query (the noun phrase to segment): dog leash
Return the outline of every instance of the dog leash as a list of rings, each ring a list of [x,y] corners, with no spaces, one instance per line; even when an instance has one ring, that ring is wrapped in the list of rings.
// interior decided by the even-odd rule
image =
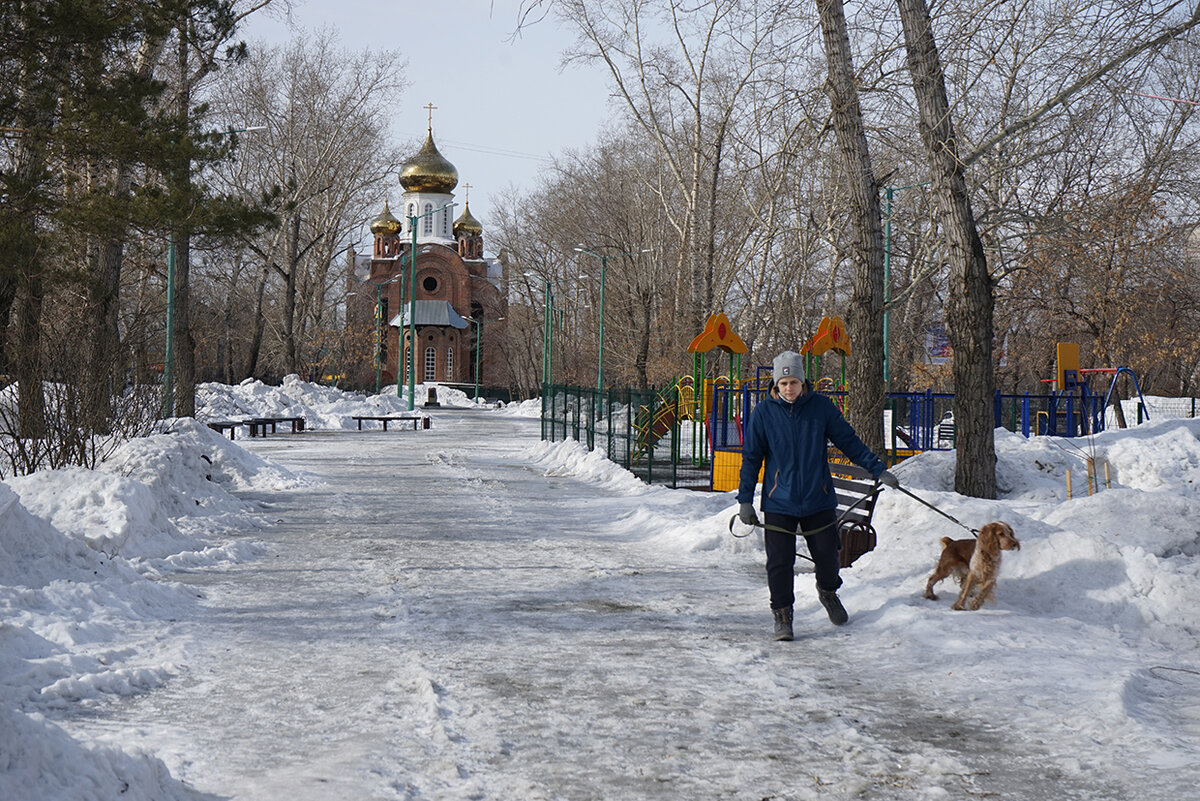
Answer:
[[[936,512],[972,534],[972,536],[977,538],[979,533],[977,529],[971,528],[954,517],[902,486],[897,486],[895,488],[930,509]]]
[[[861,504],[878,494],[883,486],[877,482],[872,490],[865,494],[851,505],[832,522],[816,529],[805,531],[790,530],[761,522],[752,525],[752,527],[784,534],[792,535],[811,536],[833,527],[840,527],[847,515]],[[738,514],[734,514],[730,519],[728,525],[730,534],[736,538],[746,538],[749,534],[736,534],[733,530],[734,523],[740,519]],[[816,562],[810,556],[797,552],[796,555],[811,562]]]

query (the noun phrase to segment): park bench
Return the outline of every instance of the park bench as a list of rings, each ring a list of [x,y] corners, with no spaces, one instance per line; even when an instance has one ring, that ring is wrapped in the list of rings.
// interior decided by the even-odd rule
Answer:
[[[265,437],[267,433],[267,428],[270,427],[270,433],[276,433],[278,423],[291,423],[292,434],[304,431],[305,427],[305,418],[297,416],[290,417],[282,416],[274,417],[263,417],[244,419],[243,424],[247,426],[251,437]]]
[[[389,422],[411,422],[413,426],[413,430],[417,430],[419,426],[428,430],[431,426],[431,421],[429,417],[418,415],[381,415],[375,416],[369,415],[351,416],[357,423],[358,430],[363,430],[363,421],[370,421],[381,422],[383,431],[387,430]]]
[[[269,426],[270,433],[276,433],[278,424],[287,423],[291,424],[292,433],[304,432],[306,423],[305,418],[298,416],[279,416],[277,417],[261,417],[238,420],[206,421],[206,425],[222,434],[228,431],[231,439],[235,439],[235,433],[237,429],[244,426],[248,428],[251,437],[265,437]]]
[[[841,541],[840,558],[841,567],[848,567],[858,558],[876,547],[877,536],[872,524],[872,517],[878,495],[878,486],[869,472],[855,465],[831,461],[830,466],[838,502],[837,513],[840,521],[839,532]]]
[[[209,421],[206,423],[208,427],[223,435],[227,430],[231,439],[235,439],[235,433],[237,428],[241,427],[242,421],[227,421]]]

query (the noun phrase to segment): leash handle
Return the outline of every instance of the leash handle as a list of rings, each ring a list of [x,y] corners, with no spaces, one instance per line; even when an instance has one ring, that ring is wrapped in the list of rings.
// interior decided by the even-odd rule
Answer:
[[[930,509],[971,533],[974,537],[978,537],[978,530],[969,527],[954,517],[902,486],[897,486],[895,488]]]
[[[802,532],[790,531],[780,527],[765,524],[760,521],[757,525],[751,526],[751,528],[762,528],[766,530],[787,534],[797,534]],[[745,534],[739,535],[734,532],[733,528],[735,521],[739,520],[739,516],[735,514],[729,519],[729,528],[730,534],[736,538],[747,538],[749,534]],[[796,556],[807,560],[815,564],[815,560],[810,556],[797,551]]]
[[[774,532],[792,535],[810,536],[818,533],[828,528],[840,528],[847,515],[856,508],[878,494],[883,486],[877,482],[873,488],[844,510],[833,522],[809,531],[794,531],[760,522],[751,526]],[[734,522],[739,519],[739,515],[735,514],[730,519],[728,526],[731,535],[737,538],[746,538],[748,534],[739,535],[733,532]]]

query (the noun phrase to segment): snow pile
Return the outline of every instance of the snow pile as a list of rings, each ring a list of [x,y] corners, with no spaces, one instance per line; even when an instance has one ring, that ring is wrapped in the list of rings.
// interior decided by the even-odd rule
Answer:
[[[539,397],[520,401],[515,401],[503,407],[504,413],[514,416],[522,417],[537,418],[541,416],[542,412],[542,399]]]
[[[106,747],[83,747],[46,718],[42,712],[147,692],[180,672],[178,646],[160,641],[163,624],[193,606],[196,599],[184,586],[158,580],[173,567],[227,563],[257,551],[251,543],[214,538],[256,526],[258,507],[231,494],[237,490],[275,490],[307,486],[311,481],[264,461],[194,420],[174,420],[166,433],[128,442],[96,471],[77,468],[46,471],[0,483],[0,798],[192,799],[200,797],[174,779],[159,759]]]
[[[1102,625],[1129,637],[1155,639],[1174,646],[1195,639],[1195,619],[1179,612],[1200,607],[1200,456],[1200,420],[1175,419],[1152,422],[1130,430],[1111,430],[1087,439],[1025,438],[998,429],[996,444],[1000,498],[989,502],[953,494],[954,452],[927,452],[904,462],[894,470],[904,486],[974,529],[996,519],[1010,523],[1023,543],[1021,551],[1005,555],[1001,592],[1005,607],[1036,613],[1050,609],[1081,624]],[[936,560],[940,537],[965,538],[971,534],[901,493],[887,492],[880,498],[876,518],[881,548],[862,559],[862,578],[917,586]],[[1093,495],[1088,494],[1087,459],[1094,463]],[[943,589],[948,594],[956,589],[948,582]],[[1072,497],[1068,499],[1068,470]]]
[[[602,484],[614,491],[626,495],[641,495],[664,492],[666,488],[644,484],[634,475],[617,464],[607,459],[601,449],[589,451],[584,444],[573,440],[555,442],[542,441],[526,450],[524,457],[543,470],[547,476],[570,476]]]
[[[353,416],[376,416],[409,413],[407,386],[397,395],[395,384],[378,394],[355,393],[304,381],[294,374],[286,376],[280,386],[271,386],[254,379],[247,379],[237,386],[214,383],[197,385],[197,418],[203,421],[231,421],[254,417],[303,417],[309,429],[355,429],[358,425]],[[436,389],[438,404],[451,407],[472,407],[476,405],[462,390],[444,385],[421,385],[416,386],[413,393],[415,410],[420,410],[427,399],[430,388]]]
[[[1068,733],[1093,750],[1079,757],[1081,774],[1099,752],[1168,769],[1200,765],[1200,682],[1196,681],[1200,598],[1200,419],[1159,419],[1135,428],[1071,440],[996,433],[998,499],[979,500],[954,493],[954,452],[926,452],[893,468],[903,486],[971,529],[999,519],[1012,525],[1023,547],[1004,554],[995,603],[978,612],[953,612],[954,582],[942,582],[937,602],[921,597],[944,537],[967,538],[968,531],[900,491],[883,491],[875,512],[879,546],[843,572],[842,596],[853,623],[819,641],[822,648],[887,668],[889,679],[913,691],[968,695],[973,716]],[[187,644],[171,636],[167,623],[199,603],[187,584],[170,581],[177,569],[229,564],[259,551],[243,537],[262,517],[257,495],[314,488],[316,479],[280,467],[193,420],[173,420],[163,433],[129,442],[96,471],[66,468],[0,483],[0,799],[194,799],[202,797],[173,778],[159,757],[77,742],[46,717],[58,709],[94,706],[152,690],[187,670]],[[519,485],[541,493],[545,517],[528,520],[529,497],[515,502],[500,493],[506,483],[471,463],[470,442],[451,439],[457,420],[447,417],[438,446],[449,455],[429,459],[435,469],[470,470],[473,499],[498,506],[487,514],[522,523],[547,539],[574,523],[572,485],[598,485],[590,500],[606,536],[652,551],[680,575],[706,564],[726,573],[761,573],[762,537],[731,538],[727,525],[736,508],[733,495],[650,487],[579,442],[515,442],[503,457],[533,467],[535,475]],[[397,412],[407,405],[393,395],[354,395],[288,378],[280,388],[254,382],[201,388],[202,407],[209,418],[300,414],[315,428],[347,429],[352,414]],[[641,583],[644,606],[665,605],[712,622],[737,657],[766,646],[765,580],[755,599],[763,599],[763,642],[744,643],[736,623],[741,595],[707,598],[704,587],[674,597],[647,578]],[[823,618],[809,584],[797,579],[797,620]],[[917,782],[923,770],[951,774],[961,767],[935,764],[914,752],[904,768]],[[825,727],[850,744],[861,733],[838,716]],[[462,393],[439,386],[440,403],[473,406]],[[537,416],[540,401],[508,406],[505,415]],[[1090,459],[1100,488],[1089,495],[1086,480]],[[503,426],[535,431],[536,425],[497,418]],[[529,658],[553,662],[558,648]],[[401,718],[396,725],[417,730],[415,718]],[[854,715],[872,714],[860,697]],[[263,442],[280,448],[284,435]],[[848,798],[852,781],[837,787]]]

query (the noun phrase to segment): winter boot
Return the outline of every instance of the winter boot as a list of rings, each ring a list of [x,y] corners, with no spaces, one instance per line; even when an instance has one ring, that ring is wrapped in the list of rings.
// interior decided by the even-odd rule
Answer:
[[[791,641],[793,638],[793,630],[792,626],[793,616],[793,610],[791,606],[772,610],[774,618],[774,639],[777,641]]]
[[[848,614],[838,598],[836,591],[830,590],[818,589],[819,600],[826,610],[830,620],[835,625],[841,626],[848,621]]]

